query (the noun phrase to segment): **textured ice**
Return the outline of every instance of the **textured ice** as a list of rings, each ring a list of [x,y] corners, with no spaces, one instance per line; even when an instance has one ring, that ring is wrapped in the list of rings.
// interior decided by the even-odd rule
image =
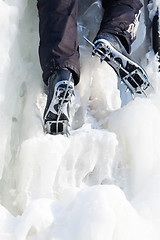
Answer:
[[[143,44],[145,32],[144,19],[143,14],[137,41],[134,45],[132,53],[144,66],[156,91],[147,98],[137,98],[121,108],[121,102],[120,93],[117,87],[117,77],[111,68],[106,63],[100,64],[98,59],[91,57],[91,50],[83,39],[83,35],[92,40],[97,32],[102,12],[99,0],[91,5],[95,1],[90,0],[80,1],[78,26],[81,58],[81,82],[76,88],[76,94],[72,108],[72,128],[70,137],[44,135],[42,124],[42,117],[46,99],[44,91],[38,57],[38,16],[36,6],[36,1],[30,0],[0,0],[0,95],[0,240],[7,240],[134,240],[160,240],[160,234],[159,226],[160,222],[160,134],[160,84],[155,57],[152,51],[145,55]]]

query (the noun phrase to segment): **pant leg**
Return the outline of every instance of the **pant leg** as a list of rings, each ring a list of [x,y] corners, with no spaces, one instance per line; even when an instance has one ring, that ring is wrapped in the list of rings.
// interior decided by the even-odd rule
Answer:
[[[111,33],[117,35],[125,47],[128,52],[130,52],[132,42],[134,41],[136,36],[135,36],[139,21],[140,14],[140,10],[142,6],[142,3],[138,0],[102,0],[102,5],[105,11],[104,10],[104,15],[101,24],[100,29],[97,35],[98,38],[101,37],[105,36],[106,32]]]
[[[39,52],[40,62],[43,72],[43,79],[46,84],[48,84],[48,78],[56,69],[63,68],[68,68],[72,70],[74,79],[76,85],[79,80],[80,71],[79,62],[78,44],[77,29],[77,16],[78,4],[77,0],[38,0],[37,4],[39,16],[39,27],[40,41]]]

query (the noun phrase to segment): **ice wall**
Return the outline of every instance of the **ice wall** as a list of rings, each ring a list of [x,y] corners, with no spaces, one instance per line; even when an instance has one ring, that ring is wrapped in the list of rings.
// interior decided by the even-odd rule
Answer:
[[[138,98],[121,108],[120,92],[117,88],[117,78],[112,69],[104,63],[100,64],[96,58],[90,58],[91,50],[82,39],[83,33],[92,40],[98,28],[101,18],[102,10],[97,2],[88,9],[92,1],[82,1],[81,6],[78,26],[81,57],[81,81],[76,90],[76,96],[73,102],[72,111],[72,129],[70,137],[44,135],[42,124],[42,117],[46,99],[44,91],[38,57],[38,17],[35,0],[24,0],[4,1],[0,0],[0,25],[1,29],[0,36],[0,129],[0,234],[1,240],[47,240],[96,240],[130,240],[134,239],[159,240],[160,209],[159,205],[160,197],[159,185],[160,181],[160,136],[160,129],[159,124],[160,120],[159,73],[156,73],[157,66],[151,51],[145,57],[150,63],[145,67],[146,60],[143,63],[156,92],[147,98]],[[140,29],[144,29],[143,18]]]

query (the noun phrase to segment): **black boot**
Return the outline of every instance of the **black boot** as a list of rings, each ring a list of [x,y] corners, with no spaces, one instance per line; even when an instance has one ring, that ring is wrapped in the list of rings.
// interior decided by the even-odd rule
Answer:
[[[48,91],[47,102],[46,107],[44,113],[44,128],[46,133],[57,135],[55,134],[64,134],[68,135],[69,119],[69,114],[71,99],[74,93],[74,81],[72,75],[72,73],[67,69],[62,69],[55,71],[53,75],[49,78],[48,83]]]
[[[101,61],[105,61],[114,69],[118,76],[126,85],[133,95],[136,93],[147,95],[146,90],[150,85],[148,81],[148,77],[146,73],[142,67],[132,59],[125,49],[123,45],[117,36],[113,35],[114,34],[107,33],[103,38],[99,38],[95,40],[93,44],[91,43],[92,47],[93,45],[93,50],[92,55],[96,55],[100,57]]]

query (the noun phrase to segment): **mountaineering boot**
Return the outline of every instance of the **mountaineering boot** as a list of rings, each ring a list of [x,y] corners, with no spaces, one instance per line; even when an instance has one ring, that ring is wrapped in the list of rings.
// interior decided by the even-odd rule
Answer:
[[[99,57],[101,61],[106,61],[114,70],[117,74],[121,81],[126,85],[128,90],[130,90],[131,94],[134,96],[135,93],[147,95],[146,89],[150,86],[151,86],[148,80],[148,77],[146,73],[142,67],[134,61],[131,58],[125,49],[118,37],[112,34],[108,33],[103,38],[99,38],[94,41],[94,43],[90,42],[86,37],[87,42],[91,44],[93,48],[92,56],[96,56],[95,55]]]
[[[69,125],[69,114],[71,99],[74,93],[74,82],[71,71],[67,69],[59,69],[52,74],[48,81],[48,89],[47,102],[46,107],[44,113],[44,129],[46,133],[57,135],[57,134],[61,134],[68,135],[69,133],[68,129]]]

